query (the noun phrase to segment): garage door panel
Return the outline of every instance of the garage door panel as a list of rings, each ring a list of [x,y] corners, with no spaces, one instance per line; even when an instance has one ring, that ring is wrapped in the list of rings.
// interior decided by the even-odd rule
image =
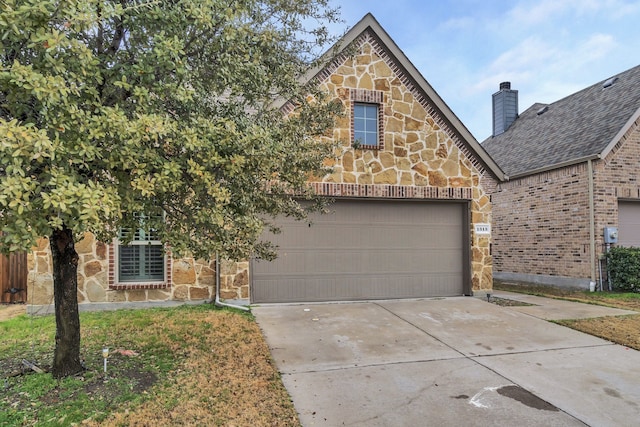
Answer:
[[[618,205],[619,211],[619,245],[629,247],[640,247],[640,201],[620,201]]]
[[[367,278],[357,275],[351,277],[343,275],[330,277],[324,276],[291,276],[283,280],[277,278],[264,281],[265,288],[271,288],[270,298],[281,301],[291,301],[291,295],[297,295],[297,301],[313,301],[317,295],[327,295],[326,301],[399,298],[416,298],[416,294],[421,297],[456,296],[461,294],[456,290],[460,276],[453,274],[449,276],[435,275],[424,275],[419,282],[411,272],[403,275],[390,274]],[[430,293],[425,293],[425,287],[430,289]],[[349,286],[344,286],[344,282],[349,282]]]
[[[463,280],[466,265],[465,236],[469,229],[463,225],[465,204],[422,202],[339,201],[332,205],[332,213],[327,215],[314,215],[310,221],[302,222],[286,219],[281,222],[283,233],[270,240],[280,246],[279,258],[273,262],[254,261],[252,265],[252,301],[257,302],[324,301],[461,295],[464,291]]]

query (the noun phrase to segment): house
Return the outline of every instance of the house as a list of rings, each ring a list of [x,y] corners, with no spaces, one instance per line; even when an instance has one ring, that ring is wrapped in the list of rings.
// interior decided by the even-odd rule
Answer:
[[[159,258],[143,279],[136,268],[138,257],[153,257],[153,246],[161,245],[150,236],[138,236],[133,248],[97,242],[90,234],[75,246],[81,257],[79,269],[79,299],[81,303],[151,302],[205,300],[213,297],[218,282],[221,298],[261,302],[316,301],[469,295],[475,290],[492,288],[492,260],[490,252],[491,206],[490,195],[504,176],[499,168],[373,17],[370,13],[344,35],[334,60],[321,69],[311,70],[307,78],[310,83],[320,85],[335,101],[343,103],[345,114],[338,121],[331,137],[342,145],[335,159],[327,161],[334,172],[312,184],[319,195],[335,198],[329,215],[317,215],[306,222],[282,222],[283,233],[272,238],[280,246],[279,259],[271,263],[255,261],[214,263],[201,260]],[[32,304],[49,304],[52,297],[50,257],[44,243],[32,253],[29,267]],[[135,282],[120,280],[124,273],[141,280]]]
[[[494,118],[494,133],[482,145],[508,177],[507,181],[498,183],[492,195],[493,209],[493,242],[494,278],[573,286],[586,286],[601,279],[601,256],[611,245],[640,246],[640,65],[550,104],[534,104],[518,116],[517,93],[507,81],[500,85],[500,90],[493,96]]]
[[[503,174],[460,121],[372,16],[368,14],[346,34],[341,42],[343,52],[331,63],[311,76],[326,92],[342,103],[347,114],[338,122],[332,137],[342,143],[342,151],[331,175],[314,184],[318,194],[336,198],[331,215],[313,218],[311,223],[286,223],[282,234],[273,239],[281,248],[279,258],[273,262],[251,262],[251,300],[257,302],[304,301],[420,297],[471,294],[473,290],[490,289],[492,285],[490,235],[484,234],[491,222],[491,206],[489,195]]]

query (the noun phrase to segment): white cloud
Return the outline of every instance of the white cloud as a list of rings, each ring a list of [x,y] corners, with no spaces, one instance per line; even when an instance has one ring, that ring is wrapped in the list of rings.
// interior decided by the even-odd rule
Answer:
[[[468,17],[456,17],[448,20],[439,26],[440,29],[447,30],[467,30],[473,27],[476,21],[476,20],[472,18],[467,16]]]
[[[499,82],[508,81],[524,83],[534,78],[538,75],[540,68],[546,64],[558,61],[562,56],[562,52],[553,46],[537,37],[532,36],[524,40],[511,49],[503,53],[488,65],[484,71],[481,71],[478,79],[469,91],[473,93],[489,90],[497,90]]]
[[[547,21],[565,9],[564,2],[551,0],[541,0],[543,1],[531,2],[522,2],[518,4],[506,13],[507,21],[519,26],[523,25],[530,26]]]
[[[582,44],[578,48],[574,55],[575,60],[583,64],[598,60],[604,57],[613,49],[617,46],[615,39],[612,35],[608,34],[597,33],[592,35]]]
[[[600,65],[603,61],[617,45],[615,38],[610,34],[596,33],[582,36],[575,39],[567,38],[532,36],[526,38],[502,53],[475,74],[475,81],[468,81],[460,89],[476,109],[459,112],[464,117],[465,122],[478,138],[482,139],[490,133],[491,119],[491,94],[499,90],[499,82],[508,81],[512,82],[512,88],[519,91],[519,106],[521,112],[537,102],[550,103],[576,92],[606,76],[596,77],[586,76],[584,70],[592,70]]]
[[[553,60],[558,57],[560,53],[557,48],[536,36],[532,36],[525,39],[510,50],[506,51],[493,61],[490,67],[493,70],[513,70],[530,69],[545,61]]]
[[[507,51],[501,54],[486,67],[485,71],[481,71],[479,78],[472,88],[473,92],[497,88],[497,84],[502,81],[511,81],[526,84],[531,81],[539,81],[549,77],[549,75],[572,77],[574,73],[606,57],[617,45],[614,37],[607,34],[596,33],[575,41],[566,40],[565,44],[553,43],[552,39],[544,40],[536,36],[529,37]]]
[[[612,18],[617,19],[625,18],[626,17],[640,13],[640,2],[632,1],[628,3],[624,2],[613,1],[610,8],[610,13]]]
[[[628,3],[624,1],[616,0],[540,0],[534,1],[528,0],[519,3],[505,14],[507,19],[517,26],[524,26],[528,27],[546,23],[554,20],[565,14],[569,13],[573,16],[593,15],[597,14],[602,18],[617,18],[633,12],[637,11],[640,7],[636,2]]]

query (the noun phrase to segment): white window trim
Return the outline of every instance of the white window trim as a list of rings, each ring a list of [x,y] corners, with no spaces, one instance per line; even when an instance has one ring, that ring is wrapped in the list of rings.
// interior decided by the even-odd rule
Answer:
[[[354,128],[353,143],[360,146],[373,147],[379,147],[380,135],[379,112],[381,107],[380,104],[374,103],[362,102],[354,101],[354,115],[352,119]],[[369,120],[367,117],[355,117],[355,111],[356,107],[360,105],[361,106],[375,108],[375,132],[370,131],[366,130],[366,121]],[[358,141],[355,136],[357,132],[363,132],[365,136],[374,135],[375,139],[375,144],[370,144],[363,141]],[[361,131],[356,131],[356,120],[363,120],[365,125],[365,130]]]

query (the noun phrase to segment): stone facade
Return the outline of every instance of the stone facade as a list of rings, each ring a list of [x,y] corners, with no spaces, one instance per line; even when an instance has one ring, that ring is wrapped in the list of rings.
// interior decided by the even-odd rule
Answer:
[[[334,172],[312,183],[318,195],[334,197],[445,200],[464,202],[469,205],[470,267],[471,288],[476,291],[492,289],[492,269],[491,236],[473,234],[475,224],[492,222],[491,200],[489,195],[498,182],[444,115],[405,69],[387,51],[373,32],[367,30],[353,41],[354,49],[340,56],[316,76],[314,81],[332,97],[343,104],[345,114],[338,119],[332,135],[325,137],[340,142],[335,158],[325,160]],[[186,300],[205,300],[215,298],[216,263],[187,258],[167,260],[167,280],[161,283],[119,284],[115,282],[114,246],[98,242],[89,233],[76,245],[80,256],[78,302],[116,302]],[[52,281],[48,241],[42,240],[30,256],[29,291],[32,305],[50,304],[52,300]],[[379,104],[379,120],[380,142],[374,147],[357,147],[352,142],[352,104],[361,101]],[[246,299],[250,297],[250,262],[220,262],[220,296],[224,299]]]
[[[166,281],[159,283],[115,283],[114,246],[97,241],[91,233],[86,233],[83,239],[76,243],[75,248],[79,255],[78,278],[78,303],[111,303],[207,300],[215,299],[216,270],[216,261],[197,260],[193,258],[172,259],[170,253],[167,257],[167,268]],[[53,280],[51,264],[51,256],[48,239],[39,239],[38,244],[28,256],[28,303],[32,305],[48,305],[53,303]],[[221,262],[220,291],[222,298],[248,298],[248,283],[239,284],[246,281],[248,267],[247,263]]]
[[[605,249],[602,231],[605,226],[618,226],[618,203],[619,199],[640,201],[640,124],[637,120],[604,159],[593,161],[594,210],[595,264],[591,262],[591,251],[588,166],[586,162],[498,184],[492,196],[494,217],[493,227],[494,235],[493,252],[496,277],[521,277],[545,283],[584,285],[599,278],[597,261]]]
[[[335,159],[327,160],[327,165],[332,167],[333,173],[312,184],[318,194],[335,197],[452,200],[469,201],[471,214],[471,273],[473,290],[492,289],[492,261],[490,236],[473,234],[474,223],[492,223],[490,193],[497,183],[496,179],[487,171],[435,107],[403,69],[383,48],[373,34],[366,32],[355,42],[355,55],[340,57],[316,78],[324,90],[342,103],[346,114],[337,121],[332,137],[340,146]],[[364,99],[381,100],[383,139],[377,147],[354,147],[352,141],[352,104]]]

